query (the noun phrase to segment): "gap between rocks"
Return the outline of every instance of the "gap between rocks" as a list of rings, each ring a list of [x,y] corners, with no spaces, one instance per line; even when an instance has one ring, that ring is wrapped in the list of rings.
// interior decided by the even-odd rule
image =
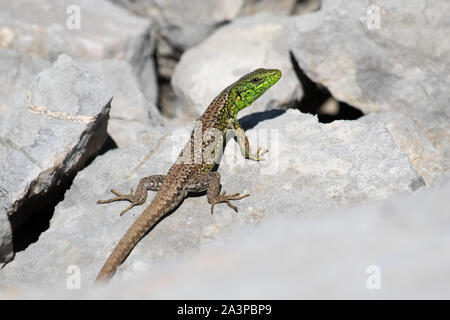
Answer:
[[[302,69],[292,52],[290,52],[290,59],[294,70],[302,86],[304,94],[300,101],[296,102],[293,108],[299,109],[302,112],[317,115],[320,123],[329,123],[338,120],[355,120],[363,116],[364,114],[361,110],[344,102],[338,101],[333,97],[327,88],[311,80]]]
[[[80,169],[64,179],[49,193],[44,196],[37,196],[29,200],[26,206],[23,207],[19,210],[30,212],[38,202],[40,207],[44,208],[34,213],[24,222],[10,220],[13,231],[13,250],[15,254],[26,249],[30,244],[37,242],[41,234],[48,229],[56,207],[58,203],[64,200],[65,192],[71,187],[72,183],[78,172],[82,170],[95,160],[95,158],[106,153],[106,152],[117,148],[117,145],[109,134],[98,153],[89,158],[86,162]],[[17,216],[24,216],[21,212]]]

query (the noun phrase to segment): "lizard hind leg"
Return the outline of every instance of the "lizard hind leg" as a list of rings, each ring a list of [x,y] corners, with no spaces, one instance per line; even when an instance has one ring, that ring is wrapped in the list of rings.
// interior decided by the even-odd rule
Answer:
[[[132,187],[129,194],[122,194],[118,192],[113,189],[110,191],[116,195],[116,197],[109,199],[103,200],[99,200],[98,199],[97,204],[103,204],[112,202],[125,200],[131,202],[131,204],[125,209],[121,211],[120,215],[122,215],[136,205],[139,205],[145,202],[146,195],[145,197],[136,197],[136,193],[134,191]]]
[[[110,191],[116,195],[116,197],[110,199],[97,201],[98,204],[103,204],[112,202],[126,200],[132,203],[125,209],[121,211],[120,215],[122,215],[126,212],[132,208],[137,205],[142,205],[146,201],[147,195],[147,190],[158,191],[163,183],[165,176],[163,175],[153,175],[141,179],[139,183],[136,191],[134,192],[133,188],[130,189],[130,193],[126,194],[122,194],[113,189]]]
[[[227,195],[225,190],[221,194],[217,195],[213,198],[210,200],[209,198],[208,200],[211,205],[211,214],[213,214],[213,211],[215,204],[219,203],[224,202],[231,208],[235,211],[238,212],[238,208],[235,206],[231,204],[230,200],[239,200],[245,198],[249,196],[249,194],[246,194],[240,195],[240,193],[235,193]]]
[[[207,197],[208,201],[211,205],[211,215],[213,212],[215,204],[224,202],[231,208],[235,211],[238,211],[237,207],[231,204],[230,200],[239,200],[249,196],[249,194],[240,195],[240,193],[226,194],[226,190],[219,194],[221,188],[220,179],[220,174],[215,171],[201,174],[193,177],[185,187],[185,191],[192,192],[202,192],[207,190]]]

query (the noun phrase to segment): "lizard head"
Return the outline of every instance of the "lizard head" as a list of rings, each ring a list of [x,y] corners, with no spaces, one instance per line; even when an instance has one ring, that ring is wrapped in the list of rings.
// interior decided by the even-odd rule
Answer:
[[[268,89],[278,81],[281,77],[281,71],[277,69],[267,69],[259,68],[247,74],[242,77],[231,86],[232,88],[230,93],[232,98],[235,102],[236,108],[237,108],[236,113],[246,107],[250,105],[264,93]]]

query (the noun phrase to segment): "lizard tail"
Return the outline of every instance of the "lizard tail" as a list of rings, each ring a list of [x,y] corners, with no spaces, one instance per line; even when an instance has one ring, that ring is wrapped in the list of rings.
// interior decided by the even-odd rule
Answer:
[[[161,206],[154,205],[154,203],[151,203],[130,227],[120,240],[104,264],[97,276],[95,282],[97,283],[109,280],[114,274],[117,268],[125,259],[139,241],[146,233],[166,212]]]

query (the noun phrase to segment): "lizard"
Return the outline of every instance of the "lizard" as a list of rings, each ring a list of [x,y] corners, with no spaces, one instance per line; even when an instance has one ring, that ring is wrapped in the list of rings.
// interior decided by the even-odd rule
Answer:
[[[165,216],[174,210],[190,192],[206,192],[208,202],[211,206],[211,215],[217,203],[225,203],[237,213],[237,207],[231,204],[230,200],[240,200],[250,195],[237,193],[227,194],[225,190],[221,192],[220,175],[216,169],[227,137],[234,132],[234,137],[238,144],[242,155],[247,159],[257,161],[263,160],[262,156],[268,151],[258,147],[255,153],[251,153],[248,139],[242,127],[236,118],[239,111],[249,106],[281,78],[281,71],[277,69],[268,69],[258,68],[242,77],[224,89],[210,104],[205,111],[196,121],[189,140],[166,175],[153,175],[140,179],[135,192],[132,187],[129,194],[122,194],[112,189],[116,197],[106,200],[98,200],[97,203],[102,204],[124,200],[129,201],[130,205],[120,213],[122,215],[134,206],[143,204],[146,200],[148,190],[158,191],[149,205],[132,224],[120,240],[107,259],[96,278],[96,283],[109,280],[115,273],[117,268],[125,259],[142,237]]]

